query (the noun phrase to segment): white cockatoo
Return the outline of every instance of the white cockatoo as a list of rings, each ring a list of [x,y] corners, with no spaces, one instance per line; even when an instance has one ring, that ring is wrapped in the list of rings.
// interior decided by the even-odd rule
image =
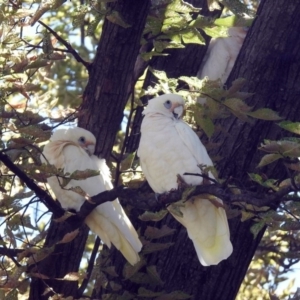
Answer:
[[[185,173],[202,173],[198,165],[203,164],[207,166],[212,166],[213,164],[205,148],[194,131],[181,119],[184,107],[184,101],[181,96],[173,94],[165,94],[149,101],[148,105],[143,113],[144,117],[141,127],[141,138],[138,151],[138,154],[143,172],[154,192],[161,194],[178,188],[177,174],[179,174],[188,185],[198,185],[203,182],[203,178],[199,176],[183,175]],[[217,198],[214,200],[222,205],[219,206],[208,200],[203,196],[199,195],[194,200],[190,200],[184,203],[184,207],[180,207],[183,217],[172,214],[180,223],[186,227],[189,238],[193,241],[198,257],[202,265],[207,266],[217,264],[231,255],[233,249],[230,240],[230,234],[225,210],[223,209],[221,200]],[[209,177],[214,178],[210,172]]]
[[[211,80],[215,80],[219,79],[223,85],[226,81],[234,65],[243,43],[247,33],[247,28],[243,27],[232,27],[228,29],[228,37],[224,37],[213,39],[211,40],[205,56],[203,60],[197,75],[198,79],[202,79],[207,76]]]
[[[88,169],[93,170],[100,171],[99,175],[80,180],[71,180],[63,189],[57,176],[52,176],[47,179],[50,186],[56,197],[64,209],[74,209],[78,212],[86,199],[80,194],[70,190],[73,187],[79,187],[88,195],[92,197],[102,192],[113,188],[110,176],[110,171],[104,159],[100,159],[93,154],[95,149],[96,139],[92,133],[82,128],[76,127],[77,128],[62,129],[56,130],[52,136],[49,143],[45,146],[41,157],[42,162],[52,164],[58,169],[63,169],[65,173],[72,173],[77,170],[83,171]],[[96,207],[86,218],[85,222],[94,233],[110,248],[112,244],[120,251],[130,264],[135,265],[140,259],[138,253],[141,249],[142,245],[134,228],[119,202],[117,199],[112,202],[106,202]]]

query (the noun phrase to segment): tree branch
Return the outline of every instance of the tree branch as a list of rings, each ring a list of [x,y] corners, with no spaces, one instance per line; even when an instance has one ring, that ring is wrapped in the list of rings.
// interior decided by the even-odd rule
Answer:
[[[120,186],[111,190],[103,192],[95,196],[91,197],[91,201],[85,201],[77,215],[76,221],[69,217],[67,220],[70,224],[72,228],[76,228],[77,220],[80,220],[80,225],[96,206],[100,205],[108,201],[113,201],[120,197],[121,203],[132,205],[135,209],[144,210],[156,211],[161,209],[167,205],[178,201],[182,199],[186,189],[181,188],[177,190],[173,190],[168,193],[159,196],[158,201],[155,193],[145,193],[143,188],[134,189],[128,188],[124,188],[124,186]],[[239,194],[235,194],[225,186],[216,183],[212,184],[189,187],[190,191],[187,190],[188,195],[183,198],[189,199],[197,195],[207,194],[215,196],[221,199],[226,203],[231,204],[243,202],[254,205],[258,207],[267,206],[277,206],[280,202],[285,201],[284,196],[285,196],[294,190],[291,186],[285,187],[278,191],[271,194],[257,193],[241,190]],[[64,214],[64,210],[43,190],[35,184],[33,180],[26,175],[23,171],[11,162],[8,156],[0,152],[0,160],[32,190],[40,198],[50,211],[54,213],[55,217],[59,217]]]
[[[44,23],[42,21],[38,21],[38,23],[39,23],[46,28],[49,32],[53,34],[57,40],[63,44],[78,62],[83,64],[87,69],[88,71],[92,63],[87,62],[81,58],[81,57],[75,49],[71,46],[69,42],[66,41],[61,37],[52,29]]]
[[[26,184],[29,189],[35,192],[35,193],[49,210],[53,213],[55,217],[60,217],[64,214],[64,210],[59,206],[57,201],[54,201],[50,195],[42,189],[30,178],[16,165],[11,161],[9,157],[1,152],[0,153],[0,161],[2,161],[5,166],[17,176]]]

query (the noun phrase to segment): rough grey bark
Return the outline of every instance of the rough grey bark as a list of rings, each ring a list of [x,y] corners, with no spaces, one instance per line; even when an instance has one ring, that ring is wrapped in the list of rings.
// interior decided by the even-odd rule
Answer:
[[[133,71],[140,47],[140,43],[142,34],[150,6],[150,0],[143,1],[135,0],[120,0],[115,3],[109,4],[111,8],[119,12],[124,19],[131,27],[125,28],[109,22],[104,23],[101,37],[95,59],[89,73],[89,81],[83,96],[83,102],[80,111],[79,126],[83,127],[93,132],[97,139],[97,143],[96,154],[101,154],[102,157],[109,158],[112,147],[114,143],[116,134],[122,121],[124,108],[134,85],[133,78]]]
[[[33,278],[30,287],[30,293],[29,300],[48,300],[53,294],[52,290],[58,293],[70,296],[77,297],[78,283],[77,281],[64,281],[54,279],[56,278],[62,278],[67,274],[71,272],[77,272],[80,264],[85,245],[88,232],[88,226],[82,226],[76,239],[69,243],[57,245],[53,253],[48,257],[30,268],[30,272],[35,273],[39,273],[43,275],[48,276],[51,280],[37,278]],[[57,223],[52,221],[46,240],[44,247],[48,247],[52,246],[54,241],[57,241],[57,237],[61,232],[65,230],[65,223]],[[48,293],[44,292],[48,289]],[[51,287],[51,289],[47,288]]]

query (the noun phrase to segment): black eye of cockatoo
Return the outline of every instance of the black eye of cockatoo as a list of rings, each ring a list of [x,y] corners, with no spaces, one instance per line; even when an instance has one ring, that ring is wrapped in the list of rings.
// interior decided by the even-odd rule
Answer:
[[[198,185],[203,182],[203,178],[199,176],[183,175],[185,173],[202,173],[199,167],[200,163],[211,167],[213,164],[205,148],[194,131],[190,128],[188,124],[181,120],[184,106],[184,101],[181,96],[173,94],[169,94],[160,96],[149,101],[148,105],[143,113],[144,117],[141,127],[141,137],[138,152],[142,169],[152,189],[157,193],[165,193],[178,188],[177,174],[179,174],[188,185]],[[189,238],[193,241],[194,246],[201,264],[205,266],[214,265],[227,258],[231,255],[233,249],[230,240],[230,234],[225,210],[223,209],[221,200],[215,197],[215,203],[213,203],[204,196],[198,195],[192,202],[191,200],[184,203],[184,207],[180,208],[183,217],[172,214],[182,225],[186,227]],[[209,173],[209,177],[213,178],[213,174]]]
[[[77,170],[83,171],[88,169],[93,170],[100,171],[99,175],[80,180],[71,180],[63,189],[59,180],[55,175],[47,179],[50,186],[56,197],[64,209],[74,209],[78,212],[85,200],[84,196],[69,189],[71,188],[80,187],[86,194],[92,197],[106,190],[112,189],[112,185],[110,175],[110,171],[104,159],[100,159],[94,155],[96,140],[95,136],[90,132],[82,128],[76,127],[77,128],[61,129],[54,132],[49,142],[44,148],[41,158],[43,162],[48,162],[58,168],[64,169],[65,173],[72,173]],[[138,253],[141,249],[142,245],[134,228],[124,211],[117,198],[112,202],[107,202],[96,207],[86,218],[85,222],[94,233],[98,235],[105,244],[110,248],[112,244],[120,251],[130,264],[135,265],[140,259]]]

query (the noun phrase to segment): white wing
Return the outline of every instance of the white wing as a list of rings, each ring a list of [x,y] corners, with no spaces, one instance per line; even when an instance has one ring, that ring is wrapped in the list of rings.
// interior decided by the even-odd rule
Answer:
[[[134,228],[117,200],[113,202],[107,202],[94,209],[85,221],[92,231],[98,235],[104,243],[111,247],[111,242],[116,248],[120,250],[126,259],[133,265],[139,261],[139,257],[137,253],[141,250],[142,245]],[[94,196],[106,190],[108,186],[107,183],[107,177],[104,181],[100,168],[100,175],[95,176],[82,180],[71,180],[63,189],[60,184],[58,178],[54,177],[49,178],[48,182],[63,208],[68,209],[74,209],[78,211],[85,200],[83,196],[75,192],[67,189],[79,187],[90,196]],[[72,173],[77,170],[99,170],[99,165],[105,165],[104,171],[107,175],[107,167],[104,161],[100,163],[96,157],[91,158],[82,148],[69,144],[64,147],[60,146],[61,150],[58,158],[53,155],[53,142],[49,147],[45,146],[44,154],[50,163],[56,165],[56,161],[62,164],[58,167],[63,167],[65,172]]]
[[[198,78],[202,79],[206,76],[211,80],[221,79],[223,84],[227,78],[224,81],[223,77],[226,71],[230,58],[230,54],[227,47],[226,43],[225,43],[223,38],[212,39],[209,45],[208,49],[197,74]]]
[[[146,116],[143,121],[142,130],[142,134],[138,153],[143,171],[150,185],[155,192],[159,193],[168,192],[173,188],[177,188],[177,174],[183,175],[185,173],[201,173],[197,165],[204,164],[211,167],[212,162],[205,148],[200,141],[198,137],[188,125],[181,121],[172,121],[164,116],[153,118]],[[208,200],[200,196],[187,202],[181,210],[183,214],[183,218],[173,215],[177,220],[187,228],[188,235],[193,241],[198,256],[201,263],[206,266],[218,264],[222,260],[227,258],[232,253],[232,246],[230,241],[228,225],[225,210],[221,207],[217,207]],[[192,185],[201,184],[203,180],[201,177],[191,175],[182,177],[187,183]],[[215,200],[221,203],[220,199]]]

